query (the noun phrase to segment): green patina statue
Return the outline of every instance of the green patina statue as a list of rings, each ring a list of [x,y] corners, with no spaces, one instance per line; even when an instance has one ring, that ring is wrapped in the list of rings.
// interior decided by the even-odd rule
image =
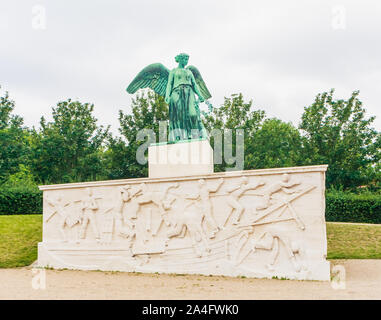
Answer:
[[[127,92],[131,94],[135,93],[138,89],[149,88],[165,98],[165,102],[169,105],[169,142],[176,142],[181,140],[198,139],[206,138],[206,131],[202,123],[200,116],[199,104],[212,97],[204,82],[199,71],[196,67],[192,66],[185,67],[189,59],[189,54],[181,53],[174,58],[178,63],[178,67],[170,71],[162,63],[154,63],[144,68],[135,78],[127,88]],[[209,108],[212,106],[207,102]],[[195,94],[199,98],[197,101]]]

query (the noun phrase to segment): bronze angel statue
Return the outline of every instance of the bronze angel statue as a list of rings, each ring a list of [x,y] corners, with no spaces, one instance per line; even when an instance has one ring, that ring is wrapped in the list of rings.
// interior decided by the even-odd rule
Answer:
[[[182,140],[186,140],[200,138],[206,138],[206,131],[202,123],[200,116],[199,103],[203,102],[207,99],[211,98],[211,95],[203,80],[199,71],[196,67],[192,66],[185,67],[188,63],[189,55],[185,53],[181,53],[175,57],[178,67],[170,70],[160,63],[154,63],[144,68],[127,87],[127,92],[131,94],[135,93],[138,89],[149,88],[165,98],[165,102],[169,105],[169,142],[176,142]],[[199,98],[197,101],[195,94]]]

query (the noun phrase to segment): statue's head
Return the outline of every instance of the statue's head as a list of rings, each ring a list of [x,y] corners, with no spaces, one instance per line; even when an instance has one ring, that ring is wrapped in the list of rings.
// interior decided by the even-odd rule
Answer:
[[[187,65],[189,59],[189,55],[185,53],[181,53],[179,54],[175,57],[175,61],[178,63],[180,63],[184,65],[184,66]]]

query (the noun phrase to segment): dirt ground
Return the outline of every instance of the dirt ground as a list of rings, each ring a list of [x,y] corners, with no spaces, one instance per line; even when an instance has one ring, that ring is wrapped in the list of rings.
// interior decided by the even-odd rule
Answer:
[[[39,283],[34,277],[41,274],[35,273],[31,267],[11,269],[0,269],[0,299],[136,299],[140,300],[159,299],[246,299],[250,300],[261,299],[381,299],[381,260],[332,260],[331,265],[344,265],[345,273],[345,289],[337,289],[331,282],[258,279],[202,276],[194,275],[180,275],[148,274],[90,271],[50,270],[45,270],[45,280],[46,288],[35,289]]]

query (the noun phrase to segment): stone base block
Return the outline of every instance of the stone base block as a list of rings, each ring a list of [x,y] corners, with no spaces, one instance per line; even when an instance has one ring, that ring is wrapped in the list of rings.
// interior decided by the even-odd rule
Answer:
[[[179,142],[175,144],[169,144],[165,143],[161,144],[151,145],[148,150],[149,178],[163,178],[210,174],[213,173],[213,150],[210,145],[208,140],[193,140],[191,141]]]

